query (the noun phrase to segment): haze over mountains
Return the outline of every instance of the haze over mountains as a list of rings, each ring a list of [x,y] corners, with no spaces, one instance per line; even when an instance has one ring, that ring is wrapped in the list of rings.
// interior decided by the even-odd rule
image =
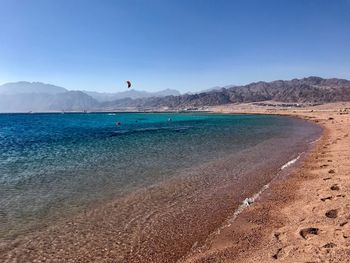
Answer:
[[[180,92],[176,90],[170,89],[166,89],[161,91],[155,92],[140,91],[138,90],[131,89],[123,92],[113,93],[104,93],[88,91],[82,91],[85,93],[89,95],[95,99],[100,102],[110,101],[122,99],[127,98],[136,99],[143,98],[156,97],[175,96],[179,96]]]
[[[95,111],[132,109],[157,109],[161,108],[178,109],[234,103],[240,103],[270,101],[270,100],[289,103],[322,103],[340,101],[350,101],[350,80],[333,78],[329,79],[325,79],[317,77],[308,77],[308,78],[288,80],[280,80],[269,82],[263,82],[263,81],[241,86],[234,86],[216,87],[208,91],[192,94],[188,94],[180,95],[179,91],[166,89],[166,90],[152,93],[144,91],[130,90],[118,93],[103,93],[83,91],[69,91],[64,88],[48,84],[44,84],[39,82],[24,82],[8,83],[0,86],[0,112],[57,111]]]
[[[47,84],[39,82],[33,82],[19,81],[21,82],[17,82],[7,83],[0,86],[0,94],[3,95],[3,94],[8,95],[29,94],[33,93],[37,94],[41,93],[48,94],[56,94],[66,92],[68,92],[68,90],[64,88],[49,84]]]
[[[32,82],[20,81],[22,82],[7,83],[0,86],[0,112],[24,112],[33,111],[37,112],[50,111],[73,111],[98,110],[101,102],[111,101],[128,98],[133,99],[168,96],[173,95],[181,95],[177,90],[166,89],[162,91],[156,92],[139,91],[134,89],[116,93],[105,93],[85,91],[70,91],[62,87],[38,82]]]

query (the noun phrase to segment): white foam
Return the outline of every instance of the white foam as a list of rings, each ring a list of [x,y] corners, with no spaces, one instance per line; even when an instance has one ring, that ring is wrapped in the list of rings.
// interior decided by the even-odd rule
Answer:
[[[321,141],[322,136],[319,137],[319,138],[309,143],[312,144],[313,144],[319,141],[320,139]]]
[[[291,160],[285,164],[281,167],[281,170],[285,170],[283,169],[287,168],[292,165],[300,158],[303,153],[300,153],[302,154],[298,154],[300,155],[294,159]]]
[[[254,195],[243,200],[240,206],[235,210],[233,215],[229,218],[228,219],[225,224],[224,224],[220,227],[214,232],[209,235],[207,239],[209,239],[213,236],[220,234],[221,230],[223,230],[223,229],[231,226],[231,225],[236,219],[239,215],[241,213],[248,207],[255,202],[264,191],[269,188],[270,183],[265,185],[260,189],[260,191],[254,194]],[[192,246],[191,250],[197,249],[197,243],[196,241],[196,246]]]
[[[263,192],[269,188],[270,184],[274,179],[272,179],[271,182],[265,185],[256,193],[252,196],[245,199],[242,202],[237,209],[236,209],[231,217],[229,217],[227,221],[213,233],[209,235],[208,239],[213,236],[220,234],[221,230],[225,228],[230,227],[231,225],[242,212],[248,207],[252,204],[261,196]],[[303,152],[297,156],[295,159],[293,159],[282,166],[281,169],[282,170],[290,166],[296,162],[301,156],[301,155],[305,153]],[[197,241],[194,246],[193,245],[191,250],[193,250],[197,248]],[[278,172],[275,178],[277,177],[279,173]]]
[[[228,225],[223,226],[226,227],[228,227],[237,217],[243,210],[255,202],[264,191],[269,188],[269,184],[266,184],[261,188],[259,192],[256,193],[251,197],[244,199],[241,204],[235,211],[233,215],[228,222]]]
[[[255,202],[264,191],[269,188],[270,184],[271,183],[264,185],[260,190],[260,191],[254,194],[254,195],[243,200],[241,204],[235,211],[232,217],[228,220],[228,224],[224,225],[223,227],[219,229],[219,231],[223,228],[230,226],[232,222],[236,219],[239,214],[243,212],[243,210]],[[298,161],[298,160],[304,152],[303,152],[300,154],[295,158],[289,161],[281,167],[281,171],[282,170],[292,165]]]

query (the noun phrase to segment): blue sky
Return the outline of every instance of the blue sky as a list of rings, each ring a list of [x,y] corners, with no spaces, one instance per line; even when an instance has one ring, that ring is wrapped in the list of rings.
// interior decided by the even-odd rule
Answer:
[[[350,0],[225,0],[121,0],[0,0],[0,83],[23,80],[51,83],[71,89],[81,89],[114,92],[125,90],[125,80],[132,80],[136,89],[152,91],[168,88],[174,88],[183,92],[199,90],[231,84],[243,84],[259,80],[288,79],[313,75],[332,77],[350,78]]]

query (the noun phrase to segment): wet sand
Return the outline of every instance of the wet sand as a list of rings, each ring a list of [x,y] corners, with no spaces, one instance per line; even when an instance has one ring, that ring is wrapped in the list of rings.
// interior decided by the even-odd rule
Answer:
[[[273,182],[268,190],[263,193],[257,202],[250,206],[241,213],[233,223],[224,225],[222,229],[207,239],[204,246],[193,250],[182,262],[350,262],[350,127],[350,103],[337,103],[304,108],[292,108],[288,109],[279,107],[259,106],[250,104],[240,105],[229,105],[212,108],[213,111],[231,113],[262,113],[292,115],[311,120],[321,125],[324,129],[324,134],[300,166],[287,178],[282,178]]]

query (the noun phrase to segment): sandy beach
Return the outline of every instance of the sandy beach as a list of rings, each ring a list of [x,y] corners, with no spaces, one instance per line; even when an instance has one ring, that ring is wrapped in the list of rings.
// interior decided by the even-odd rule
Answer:
[[[350,262],[350,192],[350,156],[349,147],[350,117],[348,113],[349,103],[337,103],[301,108],[286,108],[275,106],[258,106],[250,104],[222,106],[212,108],[214,112],[237,113],[259,113],[278,114],[296,116],[316,122],[324,128],[323,135],[308,154],[304,161],[299,164],[287,178],[280,178],[272,182],[269,189],[265,191],[257,201],[242,212],[234,222],[229,222],[207,239],[205,246],[192,251],[183,262]]]

